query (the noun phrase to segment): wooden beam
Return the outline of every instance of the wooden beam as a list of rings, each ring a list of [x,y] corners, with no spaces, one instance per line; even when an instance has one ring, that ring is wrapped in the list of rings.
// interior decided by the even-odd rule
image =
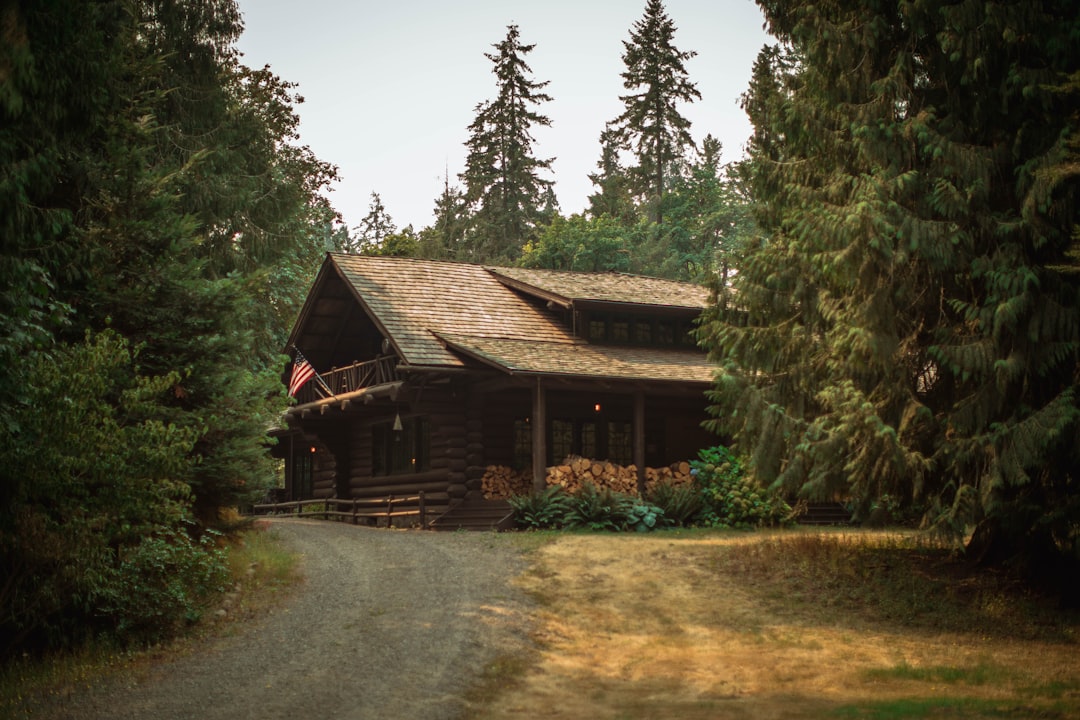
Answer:
[[[547,454],[546,441],[546,391],[543,385],[543,380],[537,377],[533,388],[532,409],[531,415],[533,487],[535,492],[542,492],[546,486],[546,458]]]
[[[633,460],[636,467],[639,497],[645,498],[645,392],[639,389],[635,394],[634,399],[633,442]]]

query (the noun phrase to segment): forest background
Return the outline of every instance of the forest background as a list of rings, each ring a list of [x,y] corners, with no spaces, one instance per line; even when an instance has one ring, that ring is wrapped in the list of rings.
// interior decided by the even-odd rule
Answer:
[[[375,194],[360,226],[344,227],[323,193],[337,170],[298,142],[297,88],[268,70],[245,67],[234,47],[243,25],[233,0],[1,0],[0,5],[0,445],[0,644],[6,649],[66,647],[99,635],[150,641],[197,615],[198,599],[221,584],[221,509],[249,504],[275,481],[264,438],[283,406],[283,343],[326,250],[593,271],[629,271],[709,283],[717,296],[699,334],[721,369],[712,401],[717,431],[733,438],[761,484],[793,494],[849,497],[861,514],[881,505],[963,538],[984,558],[1014,561],[1058,578],[1080,555],[1078,355],[1080,351],[1076,215],[1080,23],[1065,2],[914,2],[883,9],[867,3],[761,3],[776,45],[762,49],[743,103],[755,128],[746,161],[723,166],[720,144],[709,135],[696,142],[680,109],[700,98],[662,2],[649,0],[624,41],[621,112],[604,126],[587,211],[564,218],[553,199],[550,159],[535,156],[533,130],[548,125],[546,81],[533,77],[521,29],[513,25],[486,52],[496,82],[468,128],[464,171],[437,196],[431,226],[398,228]]]

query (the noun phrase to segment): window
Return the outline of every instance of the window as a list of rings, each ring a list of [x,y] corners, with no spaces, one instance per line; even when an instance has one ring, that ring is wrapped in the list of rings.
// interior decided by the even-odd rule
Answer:
[[[551,424],[551,456],[554,462],[560,462],[568,456],[574,454],[574,446],[575,434],[574,422],[570,420],[553,420]]]
[[[430,434],[427,420],[422,417],[401,418],[402,430],[394,430],[392,420],[372,425],[373,475],[379,476],[416,473],[430,469]]]
[[[689,319],[609,314],[591,316],[588,321],[588,339],[594,343],[631,344],[642,346],[695,347],[696,342],[692,335],[693,323]]]
[[[515,468],[520,470],[532,467],[532,428],[528,419],[523,420],[515,420],[514,425],[514,439],[513,443],[514,459]]]
[[[598,457],[597,426],[595,422],[585,422],[581,424],[580,440],[581,442],[581,456],[588,458],[594,458]]]
[[[633,428],[631,422],[624,422],[608,421],[608,458],[611,462],[623,465],[627,465],[633,462]]]
[[[313,481],[314,447],[298,444],[294,452],[292,461],[293,463],[291,475],[292,489],[292,500],[308,499],[313,497]]]
[[[652,323],[640,319],[635,321],[634,326],[634,336],[633,340],[637,344],[647,345],[652,343]]]

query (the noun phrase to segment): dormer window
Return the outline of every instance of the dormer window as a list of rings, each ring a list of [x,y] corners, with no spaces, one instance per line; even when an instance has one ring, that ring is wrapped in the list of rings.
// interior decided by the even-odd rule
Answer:
[[[660,347],[693,347],[694,342],[690,332],[694,326],[689,319],[665,319],[638,315],[602,314],[591,314],[588,320],[588,341],[598,344],[609,344]]]

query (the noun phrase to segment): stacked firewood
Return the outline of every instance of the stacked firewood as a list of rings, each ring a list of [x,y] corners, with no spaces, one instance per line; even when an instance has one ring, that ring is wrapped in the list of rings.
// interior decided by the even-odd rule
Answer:
[[[637,469],[635,465],[624,466],[605,461],[600,461],[574,456],[566,458],[561,464],[547,468],[546,482],[548,487],[556,485],[571,493],[578,491],[583,485],[588,484],[622,493],[637,495]],[[482,480],[483,497],[490,499],[502,499],[518,494],[527,494],[533,489],[529,472],[520,472],[504,466],[488,466]],[[678,462],[666,467],[644,469],[647,490],[661,483],[676,485],[689,484],[692,480],[689,463]]]
[[[510,467],[498,465],[492,465],[487,467],[481,481],[482,492],[485,499],[505,499],[515,495],[528,494],[532,489],[532,482],[531,473],[523,471],[516,471]]]

